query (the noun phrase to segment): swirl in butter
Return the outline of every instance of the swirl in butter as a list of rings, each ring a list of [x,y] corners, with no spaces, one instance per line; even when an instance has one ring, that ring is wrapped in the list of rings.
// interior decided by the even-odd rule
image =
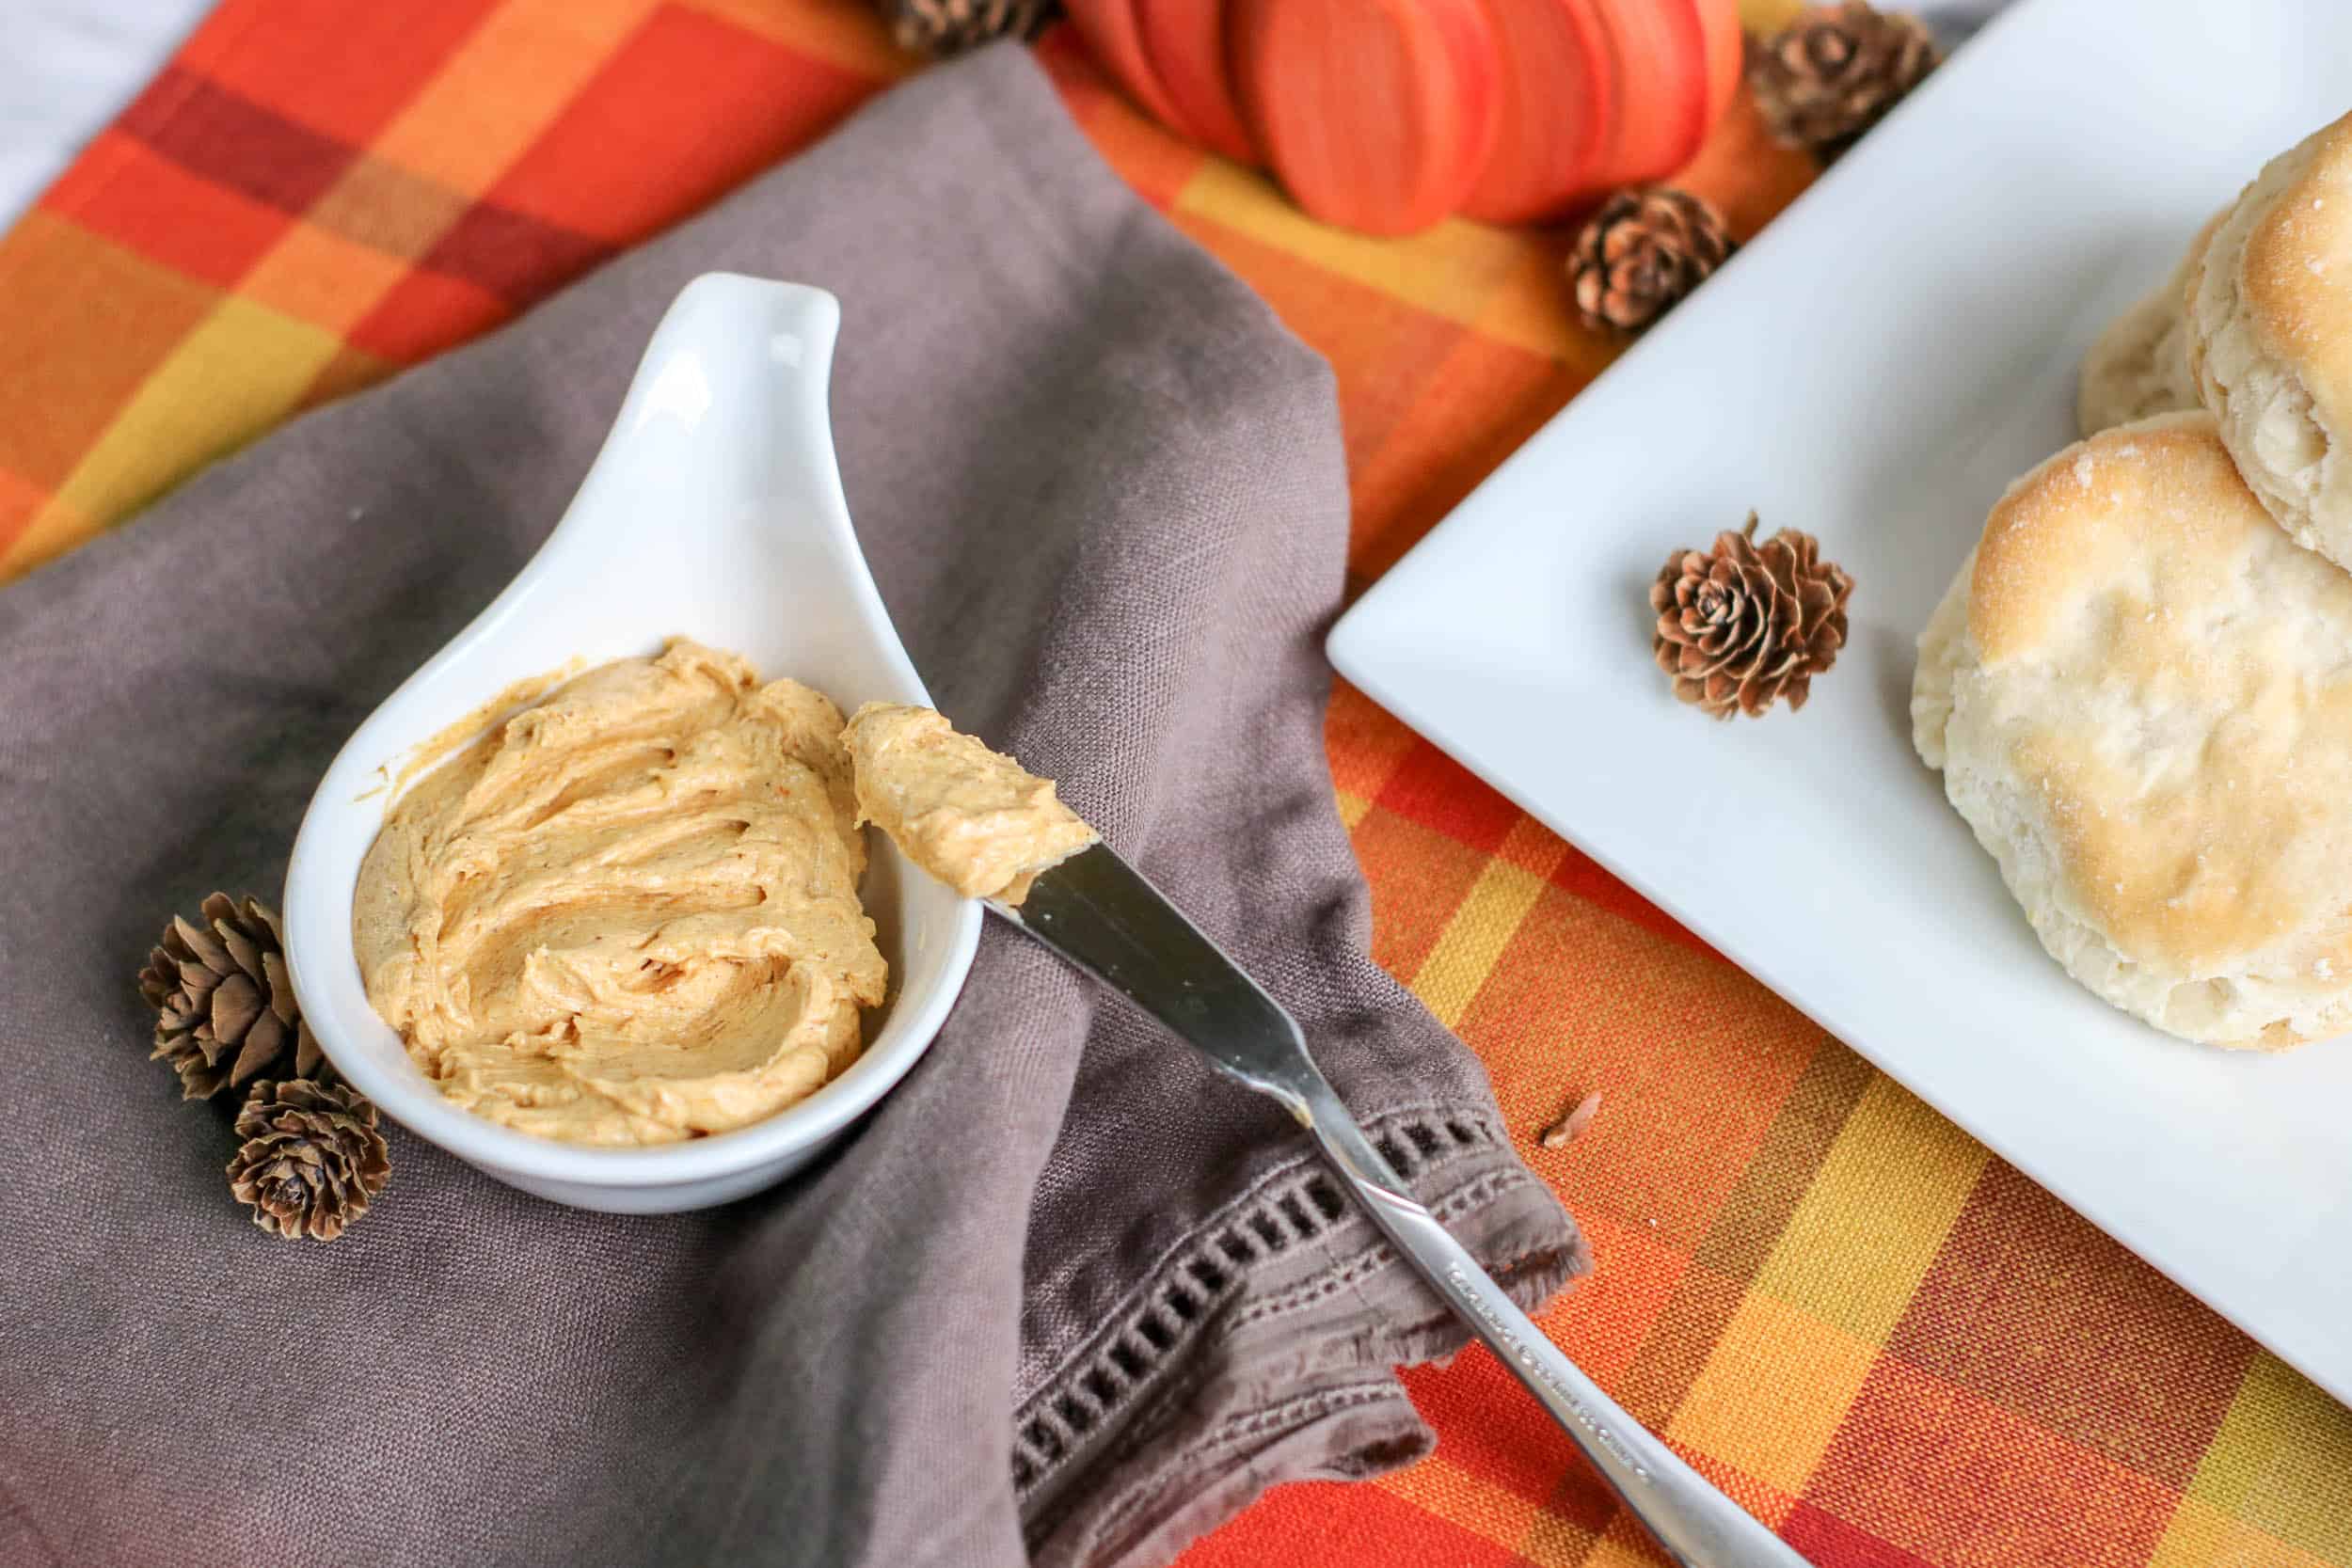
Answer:
[[[605,663],[500,722],[398,800],[362,865],[354,908],[354,940],[370,1000],[446,1097],[478,1116],[544,1137],[591,1145],[650,1145],[741,1127],[806,1097],[860,1053],[862,1010],[883,1000],[888,972],[857,892],[866,856],[840,711],[823,695],[788,678],[762,684],[744,659],[678,639],[657,657]]]

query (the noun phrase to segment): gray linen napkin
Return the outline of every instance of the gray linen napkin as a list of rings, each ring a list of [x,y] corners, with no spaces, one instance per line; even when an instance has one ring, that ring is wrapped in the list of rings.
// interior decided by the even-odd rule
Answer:
[[[164,918],[215,887],[275,889],[303,804],[333,750],[367,710],[504,584],[552,524],[588,464],[659,313],[692,275],[717,267],[821,283],[846,306],[834,404],[848,493],[882,592],[942,705],[1045,773],[1295,1010],[1330,1074],[1445,1219],[1532,1303],[1585,1265],[1575,1228],[1513,1154],[1476,1062],[1367,958],[1367,898],[1333,807],[1320,729],[1327,682],[1317,638],[1340,594],[1348,495],[1329,373],[1235,280],[1143,206],[1094,157],[1025,53],[1007,47],[916,78],[814,150],[479,343],[316,414],[194,480],[143,520],[0,594],[0,882],[14,909],[0,954],[0,1559],[11,1563],[1156,1563],[1282,1479],[1368,1474],[1417,1457],[1430,1439],[1388,1369],[1454,1349],[1462,1337],[1325,1180],[1286,1121],[1009,931],[992,928],[959,1008],[924,1061],[839,1150],[785,1187],[714,1213],[625,1220],[525,1198],[395,1132],[393,1181],[373,1213],[333,1246],[269,1240],[228,1198],[222,1130],[151,1062],[132,974]]]

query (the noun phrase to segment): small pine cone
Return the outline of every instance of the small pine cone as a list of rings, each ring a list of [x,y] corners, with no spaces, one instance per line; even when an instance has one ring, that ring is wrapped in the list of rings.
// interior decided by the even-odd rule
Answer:
[[[240,1085],[272,1066],[307,1078],[325,1074],[320,1048],[298,1012],[276,913],[249,895],[241,903],[216,892],[200,906],[201,924],[176,915],[138,977],[141,992],[159,1011],[151,1057],[169,1062],[181,1077],[185,1099],[207,1099],[225,1087]]]
[[[1942,55],[1929,28],[1915,16],[1879,11],[1859,0],[1809,8],[1783,29],[1766,39],[1749,39],[1746,75],[1769,133],[1781,144],[1833,158],[1846,150],[1937,67]]]
[[[1809,534],[1785,529],[1758,546],[1754,541],[1759,519],[1752,513],[1742,531],[1719,533],[1710,551],[1678,550],[1670,556],[1650,591],[1656,660],[1680,700],[1699,706],[1716,719],[1759,715],[1782,698],[1793,711],[1805,705],[1811,679],[1831,668],[1848,635],[1847,605],[1854,580],[1837,565],[1820,560],[1818,542]]]
[[[226,1169],[234,1196],[253,1209],[255,1224],[279,1237],[332,1241],[363,1213],[389,1178],[389,1151],[373,1103],[349,1087],[298,1080],[256,1082],[233,1126],[241,1146]]]
[[[1059,10],[1059,0],[880,0],[882,13],[899,48],[935,58],[951,56],[1001,38],[1033,39]]]
[[[1721,214],[1708,201],[1673,186],[1656,184],[1629,187],[1614,193],[1578,232],[1567,265],[1576,309],[1587,327],[1629,332],[1640,330],[1696,288],[1728,257],[1734,247]]]

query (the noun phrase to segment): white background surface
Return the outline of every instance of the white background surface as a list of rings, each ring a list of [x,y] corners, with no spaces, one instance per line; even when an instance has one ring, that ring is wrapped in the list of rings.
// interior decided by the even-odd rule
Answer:
[[[87,140],[114,117],[164,63],[183,38],[211,8],[215,0],[0,0],[0,226],[9,222],[39,197]]]
[[[1963,1127],[2337,1395],[2352,1396],[2352,1038],[2272,1057],[2175,1042],[2089,995],[2050,960],[1909,740],[1914,641],[2007,481],[2069,442],[2079,354],[2111,314],[2167,273],[2197,226],[2273,155],[2352,105],[2352,7],[2324,0],[2028,0],[1991,27],[1712,280],[1522,448],[1343,620],[1330,641],[1335,663],[1375,698]],[[1668,552],[1736,525],[1754,506],[1765,526],[1804,527],[1857,577],[1850,646],[1802,713],[1720,725],[1674,702],[1651,660],[1646,589]]]

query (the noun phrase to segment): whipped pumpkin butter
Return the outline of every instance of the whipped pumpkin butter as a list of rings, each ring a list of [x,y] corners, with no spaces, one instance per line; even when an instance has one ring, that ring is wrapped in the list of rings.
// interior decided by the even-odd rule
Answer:
[[[479,1116],[542,1136],[586,1144],[654,1144],[742,1126],[807,1096],[860,1053],[860,1010],[883,1000],[887,970],[856,889],[865,863],[839,710],[820,693],[788,679],[761,684],[744,659],[676,639],[658,657],[623,659],[596,668],[496,726],[399,800],[361,866],[354,911],[355,942],[370,1000],[448,1098]]]
[[[1018,907],[1037,875],[1091,845],[1099,835],[1056,796],[1056,786],[969,736],[957,732],[943,716],[928,708],[872,703],[858,709],[846,733],[860,818],[882,828],[918,866],[968,897],[996,898]]]
[[[861,1011],[883,1000],[888,971],[858,894],[867,819],[895,834],[916,863],[969,895],[1020,897],[1035,872],[1092,842],[1095,834],[1054,797],[1054,786],[953,730],[931,710],[867,705],[850,730],[827,697],[788,678],[762,684],[743,658],[676,638],[658,656],[602,664],[495,724],[398,800],[361,866],[354,909],[354,940],[370,1001],[448,1099],[475,1114],[540,1136],[590,1145],[652,1145],[744,1126],[808,1096],[862,1050]]]

